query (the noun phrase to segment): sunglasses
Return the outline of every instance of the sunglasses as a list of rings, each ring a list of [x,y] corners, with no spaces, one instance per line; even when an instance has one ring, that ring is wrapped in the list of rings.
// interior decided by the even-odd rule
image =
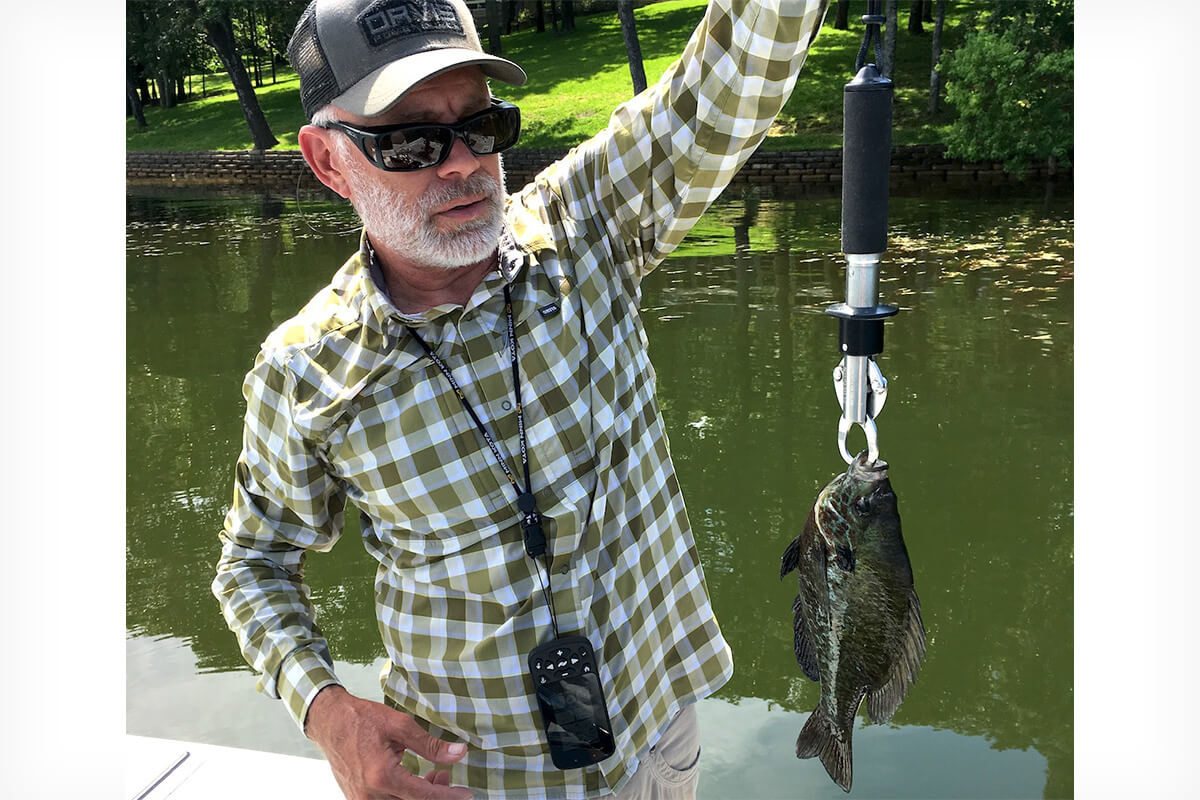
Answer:
[[[389,126],[357,127],[340,122],[332,122],[323,127],[340,130],[352,139],[375,166],[386,171],[413,171],[437,166],[448,160],[456,137],[461,139],[475,156],[490,155],[508,149],[516,143],[520,132],[520,112],[517,106],[502,100],[492,99],[490,107],[455,124],[419,123]]]

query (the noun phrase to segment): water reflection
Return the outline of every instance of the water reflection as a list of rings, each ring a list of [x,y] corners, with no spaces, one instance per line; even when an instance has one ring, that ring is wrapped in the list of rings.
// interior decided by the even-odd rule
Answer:
[[[888,405],[880,420],[882,454],[890,461],[929,636],[929,658],[892,726],[876,729],[882,751],[870,759],[860,745],[855,794],[885,775],[895,781],[890,796],[997,796],[984,782],[970,793],[954,757],[960,737],[987,743],[996,760],[981,770],[1011,774],[1012,796],[1069,796],[1072,791],[1072,533],[1071,484],[1073,255],[1069,199],[1034,197],[892,198],[892,237],[880,293],[905,310],[889,324],[881,367],[891,382]],[[814,494],[841,466],[835,439],[837,408],[830,374],[837,360],[836,324],[821,312],[844,292],[837,251],[840,211],[837,199],[765,199],[749,189],[714,206],[685,246],[646,281],[642,305],[672,447],[721,624],[735,651],[736,676],[702,712],[732,727],[734,737],[780,736],[766,781],[780,788],[813,765],[787,758],[803,717],[816,703],[817,687],[803,679],[791,655],[790,605],[795,587],[777,581],[779,554],[801,525]],[[178,696],[203,696],[185,688],[231,670],[249,695],[253,684],[207,590],[240,437],[240,382],[265,334],[317,291],[357,242],[354,236],[319,235],[309,227],[336,231],[352,220],[343,208],[312,203],[303,220],[290,198],[129,198],[127,318],[128,442],[127,628],[136,646],[130,653],[130,732],[154,733],[153,708],[139,701],[143,680],[160,659],[173,665]],[[320,619],[342,669],[366,676],[381,656],[371,605],[372,564],[350,528],[345,543],[307,566]],[[928,731],[912,749],[888,732]],[[186,644],[192,663],[165,653]],[[191,731],[191,739],[221,736],[208,729]]]

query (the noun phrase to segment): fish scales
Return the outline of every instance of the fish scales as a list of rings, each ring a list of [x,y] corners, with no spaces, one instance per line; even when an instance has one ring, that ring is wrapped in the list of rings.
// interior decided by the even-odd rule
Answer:
[[[925,634],[908,554],[902,538],[896,497],[889,482],[886,462],[868,462],[865,452],[820,492],[801,532],[786,548],[781,561],[781,577],[798,570],[799,590],[793,605],[794,651],[804,675],[821,684],[821,698],[797,737],[796,752],[798,758],[818,757],[833,780],[849,793],[853,777],[852,738],[854,718],[865,699],[869,718],[874,723],[889,722],[916,677],[925,656]]]

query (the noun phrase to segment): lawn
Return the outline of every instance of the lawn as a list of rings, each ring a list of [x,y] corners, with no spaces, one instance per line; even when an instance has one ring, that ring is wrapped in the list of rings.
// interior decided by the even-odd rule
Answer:
[[[567,149],[603,128],[612,109],[632,94],[628,65],[616,14],[578,16],[573,33],[519,31],[503,37],[504,56],[522,65],[530,79],[524,87],[492,86],[498,95],[521,105],[524,126],[520,147]],[[797,86],[763,146],[765,150],[829,149],[841,146],[842,86],[852,77],[855,58],[862,38],[862,24],[851,13],[851,31],[834,30],[832,10],[802,70]],[[227,75],[210,75],[205,78],[207,96],[164,111],[152,106],[144,109],[149,128],[139,132],[131,117],[127,122],[127,150],[246,150],[253,146],[241,109]],[[912,36],[906,32],[907,13],[901,12],[898,36],[893,143],[939,143],[950,118],[948,109],[932,120],[926,112],[930,71],[930,23],[924,36]],[[636,16],[646,75],[652,83],[677,58],[704,11],[705,0],[670,0],[638,8]],[[255,90],[280,149],[296,149],[296,131],[305,121],[298,98],[298,79],[293,72],[279,68],[275,81]],[[957,17],[948,11],[942,47],[951,48],[958,39]],[[193,89],[199,92],[199,76],[193,77]]]

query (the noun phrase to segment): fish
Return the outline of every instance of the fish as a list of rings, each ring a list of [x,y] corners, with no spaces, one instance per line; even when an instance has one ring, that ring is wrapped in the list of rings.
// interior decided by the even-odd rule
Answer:
[[[869,460],[865,450],[820,492],[799,535],[789,543],[781,558],[780,578],[798,570],[799,591],[793,604],[794,654],[805,676],[820,683],[820,699],[797,736],[796,758],[818,757],[829,775],[846,793],[852,789],[852,736],[854,720],[865,698],[869,719],[876,724],[889,722],[916,678],[926,654],[926,637],[908,553],[902,537],[897,500],[889,479],[887,461]]]

